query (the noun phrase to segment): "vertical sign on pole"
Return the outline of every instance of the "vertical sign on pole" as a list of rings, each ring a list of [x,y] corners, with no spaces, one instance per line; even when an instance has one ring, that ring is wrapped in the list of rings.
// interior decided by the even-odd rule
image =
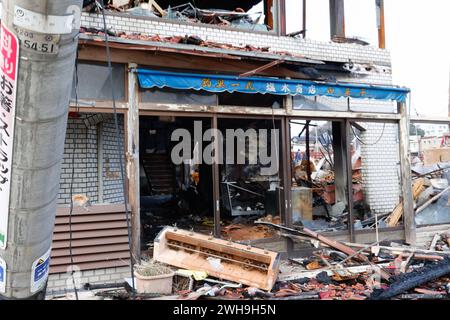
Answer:
[[[6,290],[6,265],[5,261],[1,258],[0,259],[0,293],[4,294]]]
[[[13,142],[16,102],[17,77],[19,52],[19,43],[18,39],[2,22],[0,25],[0,122],[0,249],[5,249],[7,241],[10,193],[13,147]]]

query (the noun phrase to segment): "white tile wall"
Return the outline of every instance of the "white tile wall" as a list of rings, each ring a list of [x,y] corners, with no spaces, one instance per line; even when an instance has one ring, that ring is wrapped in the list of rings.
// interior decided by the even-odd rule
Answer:
[[[98,184],[97,161],[97,132],[96,128],[87,128],[82,120],[85,116],[79,119],[69,119],[66,137],[64,155],[60,180],[60,190],[57,204],[64,205],[70,204],[70,185],[72,177],[72,155],[76,144],[73,187],[73,194],[82,194],[88,196],[92,204],[98,203]],[[117,175],[120,171],[119,159],[119,153],[116,141],[116,136],[113,118],[109,118],[104,121],[103,126],[103,157],[105,162],[109,158],[109,171]],[[106,165],[104,162],[103,167],[103,182],[104,188],[103,197],[105,203],[119,203],[123,202],[122,184],[120,178],[106,176]],[[123,140],[123,116],[119,118],[119,128],[121,137]],[[73,132],[76,127],[76,133]]]

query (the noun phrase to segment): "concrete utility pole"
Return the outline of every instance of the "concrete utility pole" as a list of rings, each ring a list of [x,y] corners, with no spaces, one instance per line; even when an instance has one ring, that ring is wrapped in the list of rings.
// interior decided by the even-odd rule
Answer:
[[[0,144],[0,151],[9,150],[7,157],[10,163],[0,163],[0,172],[7,171],[6,183],[0,186],[0,298],[9,299],[44,299],[49,267],[49,261],[59,186],[60,166],[63,155],[68,112],[77,47],[77,35],[79,31],[82,0],[3,0],[0,66],[0,90],[2,97],[0,112]],[[8,78],[12,63],[15,51],[9,48],[14,41],[15,35],[20,43],[18,54],[17,76]],[[11,93],[15,89],[17,94],[7,109],[3,95]],[[8,133],[5,128],[5,119],[9,122]]]

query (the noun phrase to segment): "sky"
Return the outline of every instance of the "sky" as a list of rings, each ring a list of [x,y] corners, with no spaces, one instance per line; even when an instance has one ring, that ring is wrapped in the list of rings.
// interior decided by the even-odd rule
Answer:
[[[411,99],[412,113],[424,116],[448,116],[450,61],[450,0],[385,0],[386,48],[391,52],[394,84],[412,89]],[[346,37],[356,36],[365,40],[377,47],[378,37],[376,19],[375,0],[345,0],[345,11]],[[329,13],[328,0],[307,0],[307,38],[324,41],[329,41]],[[302,0],[287,0],[287,32],[301,31],[302,19]]]

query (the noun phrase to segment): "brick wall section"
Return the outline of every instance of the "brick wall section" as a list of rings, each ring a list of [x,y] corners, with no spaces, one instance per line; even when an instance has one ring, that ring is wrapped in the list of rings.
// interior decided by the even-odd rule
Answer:
[[[398,124],[386,123],[383,131],[384,123],[360,123],[368,130],[360,135],[362,140],[365,144],[361,145],[362,165],[362,174],[365,185],[364,192],[367,200],[373,212],[378,213],[384,213],[391,212],[399,202],[400,191],[399,160]],[[375,142],[380,139],[378,143]]]
[[[82,194],[88,196],[92,204],[98,203],[98,183],[97,160],[97,131],[96,127],[87,128],[82,120],[89,115],[83,115],[78,119],[69,118],[68,123],[60,184],[60,190],[58,200],[59,205],[66,205],[70,204],[70,185],[72,174],[72,155],[75,144],[75,136],[76,138],[75,171],[73,187],[73,194]],[[103,197],[104,203],[119,203],[123,202],[122,188],[122,183],[120,178],[119,151],[116,140],[114,121],[112,117],[108,117],[103,123],[103,182],[104,188]],[[121,139],[124,139],[123,130],[123,116],[119,116],[119,126]],[[73,132],[74,128],[76,128],[76,133]]]
[[[103,123],[103,158],[104,162],[103,171],[103,181],[104,195],[103,193],[104,202],[111,203],[124,203],[122,182],[120,174],[120,158],[119,147],[117,143],[115,127],[113,117]],[[119,125],[120,139],[124,140],[124,123],[123,116],[119,116]],[[126,172],[125,177],[126,179]]]
[[[66,138],[62,166],[62,171],[60,179],[60,191],[58,199],[58,204],[70,204],[70,187],[72,176],[72,156],[75,148],[74,172],[73,185],[73,194],[83,194],[89,197],[90,201],[93,203],[97,202],[98,198],[97,169],[97,149],[96,128],[86,128],[83,119],[87,116],[83,115],[81,118],[77,119],[72,118],[68,119]]]
[[[350,59],[355,62],[366,62],[370,61],[376,64],[387,66],[391,65],[390,55],[389,51],[370,46],[364,46],[353,44],[341,44],[329,42],[329,43],[305,39],[295,39],[291,37],[279,37],[273,34],[261,32],[256,33],[243,30],[226,27],[208,26],[204,24],[197,24],[178,22],[174,20],[145,18],[146,17],[135,17],[122,14],[109,14],[106,18],[106,22],[109,29],[116,31],[133,32],[137,33],[156,34],[163,36],[174,36],[197,35],[205,40],[207,40],[236,45],[251,45],[261,47],[269,47],[273,50],[280,51],[285,51],[304,55],[311,58],[328,60],[329,61],[346,62]],[[103,29],[103,24],[102,17],[97,14],[83,13],[82,20],[82,26]]]
[[[116,284],[123,283],[125,278],[131,278],[130,267],[117,267],[115,268],[101,269],[77,272],[75,274],[76,283],[83,285],[87,283],[92,284]],[[61,273],[59,274],[51,274],[48,279],[47,290],[47,297],[63,294],[74,286],[72,280],[71,273]]]

